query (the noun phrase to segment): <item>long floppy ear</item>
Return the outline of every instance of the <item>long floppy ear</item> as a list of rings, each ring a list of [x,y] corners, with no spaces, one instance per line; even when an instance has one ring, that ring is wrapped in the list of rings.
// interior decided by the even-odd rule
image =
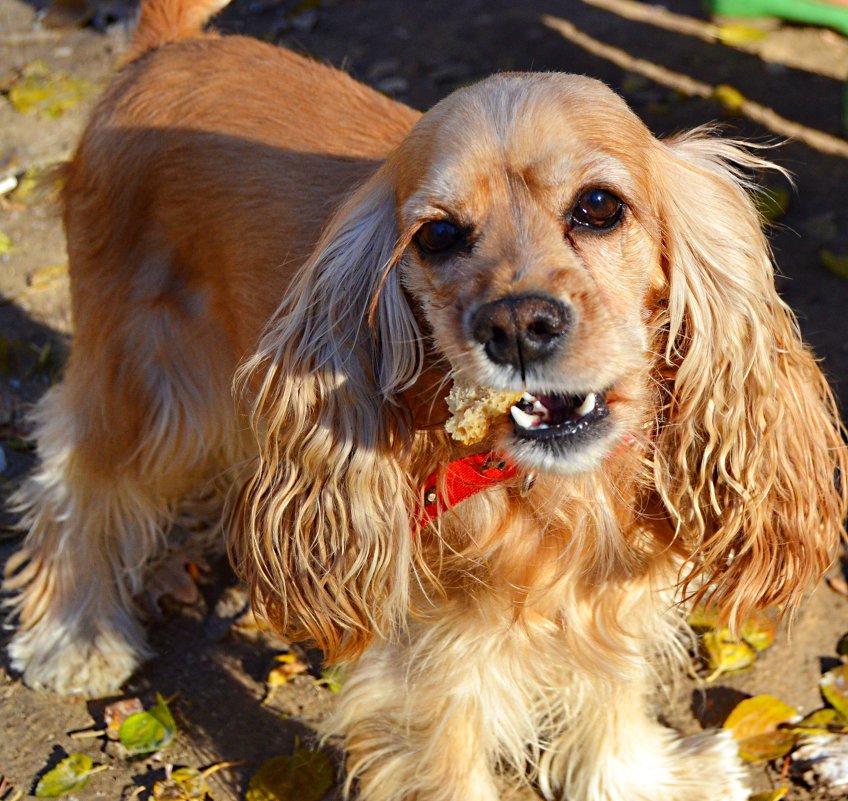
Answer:
[[[231,544],[240,571],[272,624],[288,633],[313,640],[332,662],[356,657],[377,633],[386,636],[404,620],[408,602],[408,585],[415,546],[409,516],[414,494],[405,465],[412,434],[411,414],[401,394],[415,381],[421,365],[421,335],[391,263],[400,251],[395,216],[394,187],[390,167],[383,166],[337,213],[240,375],[242,390],[254,398],[250,417],[260,452],[254,470],[237,499],[231,525]],[[370,321],[373,300],[380,297]]]
[[[753,607],[775,605],[791,611],[809,584],[820,576],[834,558],[846,511],[846,449],[834,398],[814,358],[801,340],[795,316],[776,293],[771,255],[743,172],[773,167],[736,144],[697,131],[659,146],[654,164],[668,282],[668,305],[662,347],[669,392],[657,446],[654,478],[689,556],[682,582],[685,594],[717,605],[734,625]]]

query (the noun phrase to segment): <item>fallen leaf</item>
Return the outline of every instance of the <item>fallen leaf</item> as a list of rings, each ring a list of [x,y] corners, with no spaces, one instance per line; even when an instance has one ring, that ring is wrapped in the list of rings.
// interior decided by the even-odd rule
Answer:
[[[211,792],[203,774],[193,768],[181,768],[169,773],[165,780],[156,782],[153,789],[153,801],[204,801]]]
[[[131,715],[124,720],[119,729],[119,740],[130,756],[152,753],[161,750],[172,740],[176,732],[176,725],[169,708],[161,695],[157,693],[157,704],[149,710]]]
[[[827,672],[820,678],[820,689],[826,701],[844,718],[848,718],[848,665],[842,665]]]
[[[731,24],[720,25],[717,34],[719,41],[728,46],[737,46],[757,42],[767,37],[766,32],[758,28],[741,24]]]
[[[824,734],[836,731],[843,731],[848,724],[848,721],[833,708],[822,708],[811,713],[795,724],[791,726],[791,731],[801,734]]]
[[[35,269],[27,275],[26,282],[28,287],[39,290],[48,288],[54,285],[61,279],[68,275],[69,268],[66,263],[49,265]]]
[[[290,652],[275,656],[275,660],[279,665],[270,671],[266,680],[267,685],[272,688],[281,686],[287,683],[293,676],[302,674],[308,671],[308,666],[299,659],[296,654]]]
[[[782,187],[774,186],[766,186],[758,189],[753,195],[753,200],[758,211],[762,218],[770,222],[774,222],[784,217],[789,207],[791,197],[789,191]]]
[[[118,739],[120,729],[125,720],[132,715],[140,713],[144,711],[143,705],[140,699],[136,697],[123,699],[107,705],[104,709],[103,714],[106,730],[107,737],[114,740]]]
[[[313,684],[316,686],[323,686],[334,693],[339,693],[343,685],[345,678],[344,670],[339,666],[335,666],[322,670],[320,678],[314,680]]]
[[[755,763],[766,762],[781,758],[793,750],[799,739],[800,735],[790,730],[778,730],[746,738],[738,742],[738,752],[741,758],[748,762]]]
[[[776,626],[774,621],[765,611],[754,611],[747,616],[741,625],[740,634],[742,639],[758,651],[763,651],[772,645],[776,636]]]
[[[732,638],[726,628],[707,632],[702,635],[702,639],[707,655],[708,664],[712,672],[709,679],[713,680],[724,673],[741,671],[750,667],[756,660],[756,652],[745,640],[737,640]]]
[[[41,20],[42,26],[49,29],[62,29],[82,27],[94,17],[94,9],[84,0],[52,0]]]
[[[777,759],[789,753],[797,743],[800,735],[793,730],[778,728],[780,724],[798,719],[798,711],[772,696],[760,695],[745,700],[736,706],[722,726],[731,731],[737,743],[738,752],[741,758],[752,763],[765,762]]]
[[[713,94],[713,98],[717,100],[723,107],[727,111],[733,113],[738,112],[746,101],[744,95],[732,86],[723,84],[715,87]]]
[[[43,61],[35,61],[24,68],[19,78],[13,82],[8,91],[8,98],[15,110],[22,114],[38,114],[42,116],[55,119],[93,93],[94,89],[93,83],[81,78],[73,78],[60,73],[52,73]]]
[[[91,775],[106,769],[106,766],[94,766],[91,758],[84,754],[71,754],[63,760],[55,767],[40,778],[35,789],[35,798],[57,798],[82,789],[88,782]]]
[[[53,162],[29,167],[23,174],[19,180],[17,186],[10,197],[16,202],[31,205],[46,200],[58,192],[62,185],[60,166],[62,162]]]
[[[741,701],[733,710],[723,724],[723,728],[732,732],[734,739],[741,740],[776,730],[778,725],[798,719],[798,714],[797,710],[774,697],[769,695],[758,695]]]
[[[785,797],[789,791],[789,786],[783,786],[770,791],[761,792],[750,795],[748,801],[779,801]]]
[[[0,230],[0,256],[7,255],[13,252],[13,246],[11,238],[6,234]]]
[[[696,606],[688,614],[686,620],[687,624],[694,630],[699,632],[716,628],[718,625],[718,612],[714,607]]]
[[[265,762],[251,779],[245,797],[246,801],[319,801],[334,784],[334,773],[332,763],[325,753],[297,747],[293,755],[273,757]]]
[[[848,254],[836,254],[829,250],[823,250],[819,252],[819,258],[822,265],[832,273],[842,278],[848,278]]]

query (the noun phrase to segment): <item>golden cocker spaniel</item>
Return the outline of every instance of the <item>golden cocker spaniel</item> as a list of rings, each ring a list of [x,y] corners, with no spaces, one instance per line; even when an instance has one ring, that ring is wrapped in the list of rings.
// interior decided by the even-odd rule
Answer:
[[[10,657],[30,685],[92,696],[114,691],[148,654],[136,602],[175,525],[188,519],[216,534],[222,518],[239,571],[273,625],[319,644],[329,660],[354,666],[327,730],[344,736],[349,778],[365,801],[495,801],[497,770],[508,765],[550,797],[582,801],[744,801],[747,782],[729,739],[713,732],[684,738],[653,720],[649,703],[658,661],[682,658],[681,600],[710,602],[736,623],[754,606],[792,607],[833,558],[845,511],[846,453],[832,394],[774,285],[773,267],[745,176],[770,165],[746,149],[702,130],[664,141],[655,139],[618,96],[596,80],[563,74],[502,74],[455,92],[422,116],[328,67],[253,40],[204,34],[201,27],[227,0],[145,0],[131,55],[98,106],[64,177],[63,200],[76,331],[66,375],[42,400],[36,414],[40,465],[18,496],[28,534],[6,577],[20,622]],[[461,446],[445,432],[445,397],[453,384],[517,393],[480,443]]]

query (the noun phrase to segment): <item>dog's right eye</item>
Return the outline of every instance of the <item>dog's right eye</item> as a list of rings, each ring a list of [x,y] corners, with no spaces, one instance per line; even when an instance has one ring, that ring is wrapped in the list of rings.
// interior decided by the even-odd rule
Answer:
[[[447,219],[429,221],[418,229],[413,238],[414,242],[422,252],[429,255],[443,253],[464,242],[466,238],[466,234],[458,225]]]

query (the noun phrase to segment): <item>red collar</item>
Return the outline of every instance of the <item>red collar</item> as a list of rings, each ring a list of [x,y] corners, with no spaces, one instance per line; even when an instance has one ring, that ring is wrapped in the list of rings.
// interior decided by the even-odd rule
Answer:
[[[517,467],[502,456],[494,453],[485,453],[465,457],[440,467],[428,476],[424,484],[424,503],[417,522],[416,533],[433,522],[446,511],[479,492],[509,479],[517,474]]]

